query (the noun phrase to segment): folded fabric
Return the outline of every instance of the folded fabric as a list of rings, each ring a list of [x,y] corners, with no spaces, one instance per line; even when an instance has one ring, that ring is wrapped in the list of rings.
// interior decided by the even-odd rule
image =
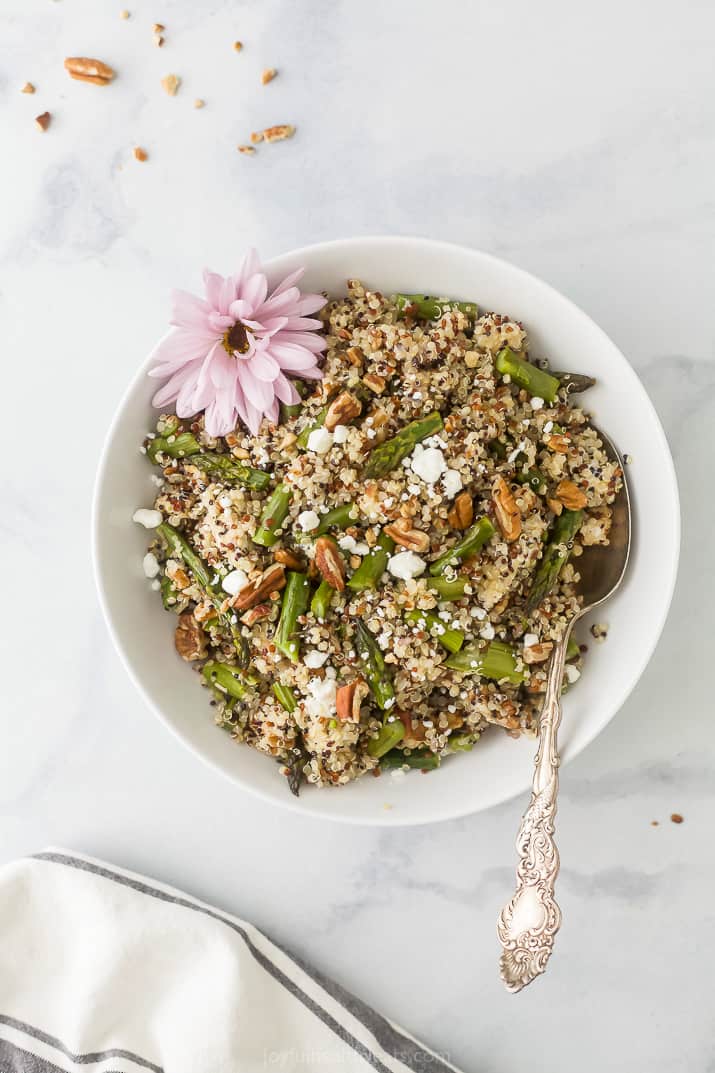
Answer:
[[[244,1073],[316,1069],[327,1071],[395,1073],[453,1073],[455,1068],[344,990],[285,953],[252,926],[169,887],[99,861],[54,849],[0,868],[0,1069],[5,1073],[76,1073]]]

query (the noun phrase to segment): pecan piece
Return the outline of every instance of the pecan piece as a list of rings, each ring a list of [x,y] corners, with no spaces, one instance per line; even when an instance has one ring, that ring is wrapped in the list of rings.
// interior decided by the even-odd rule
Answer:
[[[430,541],[428,535],[422,531],[412,527],[409,519],[399,518],[392,523],[384,527],[384,532],[397,544],[413,552],[426,552],[430,546]]]
[[[115,73],[113,69],[101,61],[85,57],[69,57],[64,60],[64,66],[71,78],[99,85],[106,85],[113,80]]]
[[[369,693],[369,687],[363,679],[359,678],[338,688],[336,694],[336,713],[339,720],[343,721],[360,722],[360,711],[362,703]]]
[[[298,571],[303,571],[305,567],[305,562],[303,558],[291,550],[284,548],[279,548],[274,553],[275,560],[291,570]]]
[[[264,129],[262,133],[266,142],[272,143],[277,141],[284,140],[293,136],[296,128],[289,124],[280,124]]]
[[[346,425],[354,418],[360,415],[362,408],[361,401],[348,392],[342,392],[331,403],[326,414],[324,425],[327,431],[333,432],[337,425]]]
[[[549,449],[555,452],[564,454],[568,453],[571,441],[569,436],[558,433],[551,433],[544,437],[544,443]]]
[[[513,542],[518,538],[521,532],[521,516],[512,493],[506,481],[501,475],[495,479],[492,489],[492,499],[498,524],[506,541]]]
[[[234,608],[242,611],[262,602],[273,593],[283,588],[286,584],[285,573],[285,568],[282,564],[278,563],[268,568],[255,580],[243,588],[231,602]]]
[[[349,363],[353,366],[359,368],[361,367],[364,361],[364,355],[361,349],[356,346],[351,346],[346,352],[346,356]]]
[[[161,79],[161,84],[166,93],[171,96],[175,96],[181,83],[181,79],[179,77],[172,73]]]
[[[187,610],[179,615],[178,622],[175,632],[175,646],[177,651],[182,658],[189,662],[205,658],[207,654],[206,636],[201,626],[196,620],[192,611]]]
[[[49,127],[51,120],[51,114],[47,111],[35,117],[35,124],[40,131],[45,132]]]
[[[457,496],[447,516],[447,520],[452,528],[460,530],[465,530],[471,525],[474,516],[473,503],[472,499],[469,493],[464,491]]]
[[[206,622],[216,617],[216,611],[213,605],[207,601],[197,604],[193,611],[194,617],[198,623],[202,623]]]
[[[339,592],[345,590],[345,564],[336,543],[331,537],[321,536],[315,543],[315,564],[323,578],[332,588]]]
[[[255,606],[246,611],[241,617],[241,622],[246,626],[250,627],[270,614],[272,610],[270,604],[261,603]]]
[[[569,510],[579,510],[586,506],[587,502],[587,498],[583,491],[571,480],[565,479],[560,482],[556,488],[555,493],[556,498]]]
[[[383,393],[386,387],[386,382],[385,378],[375,373],[367,373],[363,378],[363,383],[375,394],[379,395]]]
[[[529,664],[533,664],[545,662],[549,657],[553,649],[553,642],[540,642],[523,648],[523,658],[525,663]]]

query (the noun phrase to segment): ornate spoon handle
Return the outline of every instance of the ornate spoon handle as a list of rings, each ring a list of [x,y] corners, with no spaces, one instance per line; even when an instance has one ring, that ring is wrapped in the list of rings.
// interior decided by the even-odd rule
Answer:
[[[561,718],[561,688],[571,623],[555,646],[550,663],[546,693],[539,721],[539,743],[536,757],[531,801],[522,818],[516,844],[518,856],[516,892],[500,914],[497,930],[503,949],[500,961],[500,974],[508,990],[514,992],[519,991],[545,970],[561,920],[561,912],[554,898],[554,887],[559,868],[559,854],[553,838],[557,800],[559,759],[557,749],[557,733]]]

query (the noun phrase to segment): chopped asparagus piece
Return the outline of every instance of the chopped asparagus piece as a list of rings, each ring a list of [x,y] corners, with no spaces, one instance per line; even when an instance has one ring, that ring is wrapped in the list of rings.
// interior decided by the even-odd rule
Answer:
[[[451,735],[449,739],[449,746],[452,751],[470,751],[474,746],[480,734],[467,734]]]
[[[440,299],[426,295],[397,293],[394,298],[399,312],[403,315],[408,315],[420,320],[434,321],[439,319],[447,313],[457,310],[465,314],[473,323],[478,314],[478,307],[475,303]]]
[[[580,647],[572,633],[568,642],[566,656],[566,660],[567,662],[579,657],[581,653]]]
[[[411,453],[417,443],[443,429],[443,421],[438,411],[433,411],[427,415],[406,425],[392,438],[375,447],[371,452],[364,474],[369,478],[382,477],[399,465],[401,461]]]
[[[322,620],[326,619],[329,607],[335,590],[329,584],[327,581],[323,580],[316,590],[311,600],[310,609],[315,618]]]
[[[495,367],[502,376],[509,375],[512,381],[529,392],[532,397],[540,397],[550,403],[555,401],[560,385],[558,379],[535,365],[514,353],[509,347],[505,347],[498,354],[495,361]]]
[[[405,618],[407,622],[414,624],[425,631],[451,653],[459,652],[464,642],[465,636],[461,630],[447,627],[440,617],[436,614],[416,609],[406,613]]]
[[[387,671],[383,655],[373,635],[363,622],[358,620],[354,622],[355,638],[355,647],[362,667],[363,673],[377,704],[382,711],[389,711],[394,705],[395,696],[391,680]]]
[[[291,688],[281,683],[277,682],[272,684],[272,690],[276,698],[284,709],[290,713],[296,710],[297,706],[297,702],[294,694]]]
[[[553,375],[559,380],[561,389],[568,395],[580,393],[596,385],[596,379],[590,376],[572,373],[554,372]]]
[[[378,537],[376,545],[372,548],[369,554],[364,557],[361,564],[347,582],[347,587],[356,593],[368,589],[374,589],[379,582],[386,569],[389,556],[394,548],[394,541],[382,531]]]
[[[442,575],[449,566],[460,562],[465,558],[474,554],[489,540],[494,533],[494,528],[489,518],[483,516],[467,530],[462,539],[453,547],[443,554],[429,566],[429,573],[433,576]]]
[[[305,613],[308,606],[309,584],[306,574],[288,570],[286,584],[283,594],[281,614],[275,634],[274,641],[276,647],[294,663],[298,661],[299,656],[300,642],[297,636],[298,628],[298,618]]]
[[[171,439],[167,436],[157,436],[147,442],[146,451],[152,462],[157,463],[157,456],[160,452],[172,458],[177,459],[194,455],[201,451],[201,446],[192,433],[184,432],[177,435],[173,434]]]
[[[468,582],[466,578],[459,577],[452,580],[443,577],[427,578],[427,584],[429,588],[437,593],[441,601],[455,601],[464,597]]]
[[[325,420],[329,407],[325,406],[318,414],[316,418],[312,423],[308,424],[298,436],[295,446],[302,450],[306,450],[308,446],[308,441],[311,433],[324,425]]]
[[[358,514],[357,506],[353,503],[348,503],[332,509],[320,516],[320,522],[317,528],[312,531],[311,535],[316,537],[324,534],[331,528],[343,529],[356,521]]]
[[[251,694],[251,690],[243,676],[240,668],[212,660],[204,664],[201,673],[209,684],[223,693],[238,699],[243,699]]]
[[[277,542],[276,530],[280,528],[288,513],[292,494],[290,487],[281,483],[276,488],[268,501],[260,520],[260,525],[252,539],[255,544],[269,548]]]
[[[403,739],[405,732],[405,726],[399,718],[395,717],[393,722],[384,723],[377,736],[368,743],[367,750],[370,755],[376,758],[380,758],[396,746]]]
[[[164,573],[160,582],[160,589],[163,605],[166,610],[174,610],[179,598],[179,594],[170,578]]]
[[[525,679],[525,671],[517,669],[517,655],[514,647],[505,642],[492,641],[468,646],[448,658],[444,665],[452,669],[468,674],[475,674],[498,681],[505,680],[518,685]]]
[[[415,750],[407,754],[398,749],[393,749],[381,757],[380,767],[386,769],[398,769],[406,766],[410,768],[426,771],[433,770],[439,767],[441,759],[439,755],[425,749],[421,750]]]
[[[556,519],[542,557],[536,569],[527,601],[527,610],[532,610],[539,605],[553,588],[563,567],[569,558],[574,539],[584,520],[583,510],[574,511],[565,509]]]
[[[191,464],[209,476],[230,482],[234,481],[242,486],[259,490],[265,489],[271,482],[272,478],[270,474],[245,465],[228,455],[221,455],[210,452],[203,452],[191,456]]]

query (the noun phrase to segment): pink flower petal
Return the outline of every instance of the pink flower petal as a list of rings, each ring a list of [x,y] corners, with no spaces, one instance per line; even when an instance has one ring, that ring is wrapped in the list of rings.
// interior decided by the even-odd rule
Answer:
[[[257,273],[249,278],[242,284],[240,292],[240,298],[250,306],[250,315],[254,313],[255,309],[263,303],[267,294],[268,287],[266,277],[261,273]]]
[[[280,373],[280,365],[268,352],[258,352],[253,355],[249,362],[242,363],[249,365],[251,374],[255,377],[262,381],[273,382]]]
[[[292,313],[294,308],[300,297],[300,291],[296,288],[291,288],[279,295],[273,294],[255,310],[255,316],[264,319],[270,316],[274,316],[283,314],[287,312]]]
[[[287,405],[294,405],[300,402],[301,398],[293,383],[280,372],[273,383],[276,398]]]
[[[293,311],[295,314],[302,315],[313,313],[323,308],[327,302],[327,298],[319,294],[304,294],[296,304]]]
[[[262,267],[257,252],[254,248],[250,248],[247,252],[245,256],[236,278],[236,284],[237,294],[240,293],[245,283],[250,277],[262,272]]]
[[[250,363],[241,361],[238,365],[238,378],[245,396],[246,400],[263,412],[273,399],[273,389],[271,384],[256,378],[251,372]]]
[[[305,273],[305,268],[301,267],[290,274],[273,290],[271,297],[275,297],[280,295],[293,286]]]
[[[285,344],[307,349],[314,353],[320,353],[326,348],[327,343],[324,337],[306,333],[283,331],[278,336],[274,336],[272,340],[272,346]]]

